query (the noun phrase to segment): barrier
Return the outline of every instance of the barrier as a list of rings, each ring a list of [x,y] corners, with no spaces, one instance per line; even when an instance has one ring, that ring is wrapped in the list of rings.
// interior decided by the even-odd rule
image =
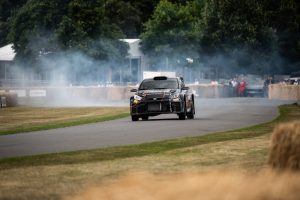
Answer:
[[[229,97],[229,87],[224,85],[216,85],[206,84],[203,84],[199,85],[189,85],[190,89],[194,90],[200,99],[201,98],[220,98]]]
[[[105,100],[121,100],[128,99],[134,94],[130,90],[137,87],[121,86],[99,87],[94,87],[51,87],[13,88],[8,88],[2,89],[3,91],[14,92],[17,97],[23,100],[39,99],[46,101],[65,100],[72,100],[78,99],[94,101]],[[188,85],[195,93],[197,98],[220,98],[229,96],[229,90],[228,86],[218,85],[206,85]]]
[[[17,95],[16,93],[0,92],[0,107],[12,107],[17,106]]]
[[[119,100],[128,99],[134,94],[130,92],[131,87],[127,87],[118,86],[114,87],[72,87],[66,88],[68,87],[54,88],[46,88],[47,94],[47,98],[51,99],[64,98],[68,97],[71,98],[79,98],[91,100]]]
[[[299,101],[300,99],[300,85],[294,85],[276,84],[271,84],[273,85],[269,85],[269,91],[268,95],[269,99],[273,99],[288,100],[294,100]]]

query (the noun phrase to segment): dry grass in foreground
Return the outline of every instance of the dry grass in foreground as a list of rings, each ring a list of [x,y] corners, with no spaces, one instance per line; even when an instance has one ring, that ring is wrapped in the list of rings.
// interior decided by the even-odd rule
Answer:
[[[81,122],[91,122],[99,120],[101,121],[101,118],[110,117],[122,114],[128,114],[128,108],[124,108],[94,107],[72,108],[48,108],[26,107],[12,107],[10,108],[2,108],[0,114],[0,134],[17,133],[17,132],[39,130],[68,126],[73,125],[81,124]]]
[[[96,200],[100,199],[111,200],[138,200],[142,199],[149,200],[180,200],[184,199],[223,200],[295,200],[299,200],[300,196],[300,174],[286,173],[280,174],[269,172],[262,172],[254,174],[247,174],[240,172],[209,172],[204,173],[189,173],[158,176],[147,174],[131,174],[110,185],[91,188],[81,195],[67,198],[69,200]]]
[[[247,173],[233,170],[225,172],[219,171],[212,171],[204,173],[182,173],[163,175],[140,174],[136,173],[130,174],[124,177],[112,184],[89,188],[81,195],[70,197],[68,199],[78,200],[85,199],[129,200],[142,199],[165,200],[170,199],[174,200],[185,199],[194,199],[217,200],[221,199],[240,200],[240,199],[247,200],[296,200],[300,199],[300,174],[298,170],[300,170],[300,121],[278,125],[274,130],[272,134],[272,138],[271,147],[269,155],[269,164],[274,170],[269,169],[265,171],[261,170],[257,173]]]
[[[90,185],[100,185],[107,184],[116,180],[133,170],[146,172],[150,174],[162,175],[166,173],[171,174],[176,174],[188,172],[193,173],[203,172],[227,169],[242,170],[250,173],[259,170],[266,165],[268,147],[270,135],[264,135],[264,136],[239,140],[219,142],[172,150],[163,153],[110,160],[98,161],[76,164],[57,164],[49,165],[29,166],[23,167],[0,169],[0,199],[33,200],[61,199],[62,196],[68,196],[83,192]]]

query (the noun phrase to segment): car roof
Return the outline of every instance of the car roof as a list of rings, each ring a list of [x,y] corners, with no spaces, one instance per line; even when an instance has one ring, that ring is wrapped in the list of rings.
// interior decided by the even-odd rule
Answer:
[[[162,76],[158,76],[151,78],[147,78],[142,81],[147,80],[171,80],[169,79],[173,80],[175,79],[179,80],[179,77],[169,77]]]

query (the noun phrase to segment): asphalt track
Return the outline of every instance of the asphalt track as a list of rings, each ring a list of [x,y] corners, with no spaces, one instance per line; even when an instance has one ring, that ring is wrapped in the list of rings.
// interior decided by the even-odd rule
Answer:
[[[196,99],[196,118],[192,120],[178,120],[177,115],[162,115],[150,118],[149,121],[145,121],[131,122],[130,118],[126,118],[105,122],[63,128],[11,135],[0,136],[0,158],[51,153],[100,148],[123,145],[143,143],[181,137],[194,136],[245,127],[269,121],[278,116],[278,106],[290,102],[258,98],[227,98],[223,99]],[[128,105],[126,100],[123,105]]]

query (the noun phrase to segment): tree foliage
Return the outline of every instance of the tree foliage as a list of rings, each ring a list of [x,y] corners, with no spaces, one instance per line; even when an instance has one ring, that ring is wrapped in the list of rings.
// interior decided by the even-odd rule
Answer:
[[[26,1],[27,0],[1,0],[0,3],[0,46],[7,44],[8,40],[7,41],[7,36],[9,31],[10,25],[10,20],[11,18],[17,11]]]
[[[66,10],[66,6],[68,2],[65,1],[63,5],[57,1],[43,1],[29,0],[18,12],[14,18],[13,18],[9,35],[9,39],[13,42],[15,49],[19,58],[30,58],[37,55],[43,51],[49,51],[54,50],[55,46],[52,45],[55,40],[54,32],[57,25],[62,17],[62,13]]]
[[[146,53],[150,53],[156,56],[162,54],[165,48],[173,50],[177,48],[182,48],[183,52],[187,52],[185,46],[190,49],[194,49],[199,55],[215,55],[220,54],[224,55],[238,66],[250,69],[249,71],[255,71],[259,68],[264,68],[270,71],[276,65],[285,63],[285,68],[279,72],[289,72],[299,67],[300,59],[300,10],[298,0],[251,0],[247,1],[233,0],[212,0],[176,1],[176,3],[166,0],[161,0],[154,12],[151,19],[145,24],[145,31],[142,35],[143,42],[142,48]],[[282,58],[280,63],[276,62],[279,56]],[[291,68],[287,67],[287,63],[293,63]]]
[[[268,14],[269,25],[276,31],[276,35],[278,39],[278,43],[277,44],[281,55],[288,59],[294,63],[299,62],[300,54],[300,2],[296,0],[277,0],[279,1],[271,0],[265,0],[265,9]]]
[[[162,0],[158,5],[152,17],[145,25],[145,32],[141,35],[142,41],[142,50],[153,57],[158,57],[161,55],[166,55],[178,61],[182,59],[181,57],[187,58],[186,56],[195,51],[196,46],[197,42],[197,17],[193,15],[193,11],[195,4],[194,2],[190,2],[183,5],[177,3],[173,3],[166,0]]]
[[[34,58],[43,53],[61,51],[81,51],[88,55],[100,60],[111,59],[120,59],[126,55],[127,50],[126,45],[119,41],[120,38],[141,38],[143,51],[153,57],[161,57],[165,55],[178,61],[178,55],[184,56],[194,53],[203,56],[221,54],[235,60],[237,66],[255,69],[263,65],[285,65],[283,72],[289,73],[296,70],[300,65],[300,4],[298,0],[249,0],[245,1],[235,0],[146,0],[142,1],[132,0],[51,0],[47,1],[37,0],[1,0],[0,5],[0,46],[13,42],[19,58]],[[278,58],[282,58],[280,62],[277,62]],[[252,64],[256,62],[256,67]]]
[[[29,0],[18,12],[13,20],[9,36],[14,45],[18,58],[35,59],[42,54],[57,52],[63,50],[80,51],[96,59],[104,60],[111,59],[122,59],[126,54],[127,45],[117,39],[124,37],[119,27],[105,14],[104,0],[85,1],[81,0],[53,0],[49,1],[35,0]]]
[[[208,48],[219,49],[225,50],[226,48],[239,47],[246,47],[258,49],[266,49],[271,47],[272,37],[272,30],[267,26],[264,15],[264,10],[262,9],[262,5],[255,1],[249,1],[229,0],[225,1],[215,0],[209,0],[205,8],[204,21],[205,26],[203,26],[202,41],[205,46],[206,43]]]

